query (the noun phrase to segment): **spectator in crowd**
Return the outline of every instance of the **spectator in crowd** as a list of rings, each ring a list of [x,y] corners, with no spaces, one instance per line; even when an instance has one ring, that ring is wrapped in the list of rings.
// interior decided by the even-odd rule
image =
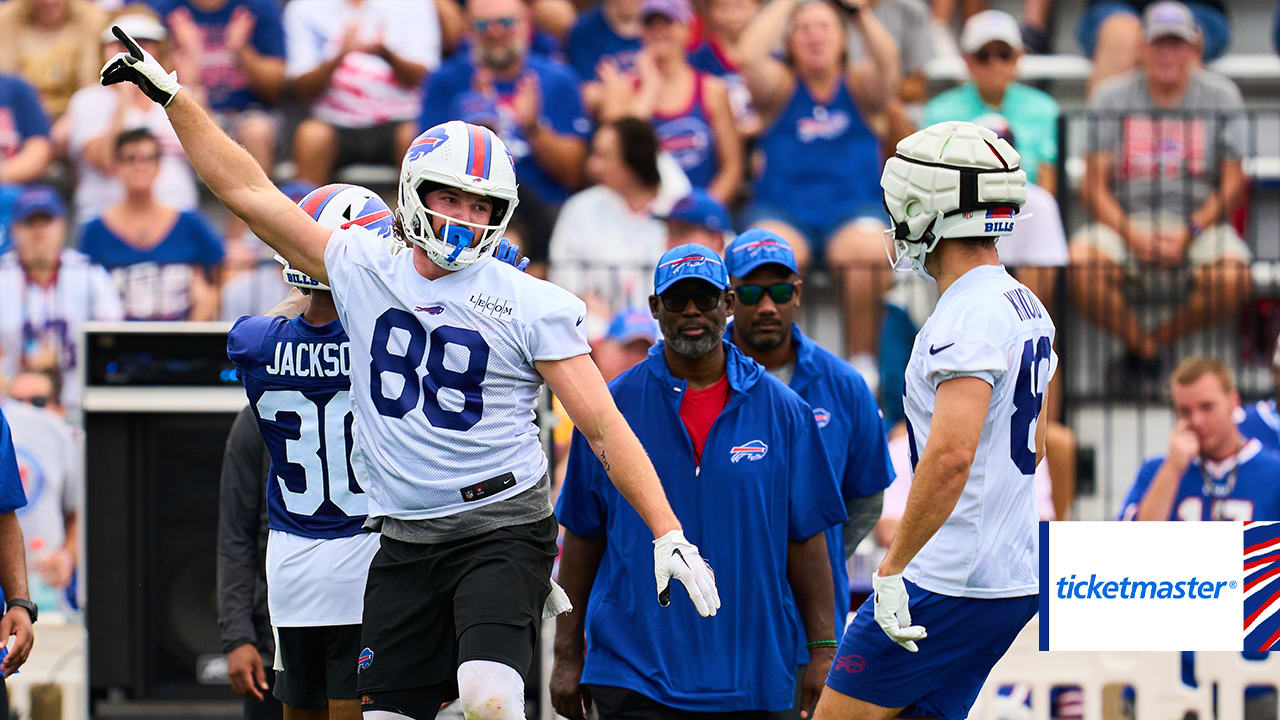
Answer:
[[[219,487],[217,554],[217,609],[222,651],[226,657],[228,678],[233,691],[244,699],[242,715],[245,720],[281,720],[283,709],[271,692],[274,682],[274,639],[268,611],[265,566],[268,529],[265,487],[269,473],[270,459],[251,407],[244,407],[236,417],[226,442]]]
[[[868,0],[867,5],[895,41],[899,50],[901,79],[896,95],[889,98],[886,104],[887,126],[881,145],[890,153],[897,142],[916,130],[915,121],[920,118],[923,102],[928,99],[928,83],[925,71],[926,64],[933,59],[936,53],[932,36],[921,33],[921,29],[928,26],[930,12],[923,0]],[[867,58],[868,53],[860,33],[850,28],[847,37],[850,56],[855,62]]]
[[[666,250],[688,243],[702,245],[719,254],[723,252],[727,234],[732,233],[728,211],[717,200],[704,190],[695,189],[691,193],[674,204],[670,210],[660,215],[666,226]]]
[[[284,19],[287,53],[286,76],[297,99],[311,103],[310,117],[300,123],[293,137],[293,154],[297,178],[319,185],[328,183],[335,168],[355,163],[399,163],[417,131],[414,119],[422,100],[421,83],[429,71],[438,67],[441,57],[441,35],[435,4],[427,0],[310,0],[285,5]]]
[[[1139,18],[1154,5],[1164,4],[1164,0],[1090,0],[1077,26],[1077,40],[1093,64],[1088,86],[1090,97],[1103,80],[1126,73],[1138,66],[1144,53],[1143,45],[1151,40],[1144,37],[1145,21]],[[1209,62],[1222,56],[1230,42],[1230,28],[1225,0],[1194,0],[1185,4],[1199,29],[1194,42],[1195,56]]]
[[[97,82],[101,62],[97,49],[97,39],[107,20],[106,13],[88,0],[16,0],[0,6],[0,72],[20,75],[33,85],[38,92],[45,112],[56,121],[67,109],[71,96],[79,89]],[[54,135],[61,138],[66,134],[59,132]]]
[[[24,80],[17,76],[0,74],[0,184],[23,184],[31,182],[43,175],[50,166],[53,156],[48,119],[41,107],[36,91]]]
[[[1120,511],[1121,520],[1218,520],[1239,521],[1280,519],[1280,490],[1274,480],[1280,476],[1280,456],[1265,448],[1255,439],[1244,439],[1232,418],[1240,403],[1232,374],[1220,361],[1205,357],[1192,357],[1182,360],[1169,377],[1176,420],[1166,456],[1149,459],[1141,467]]]
[[[80,444],[63,418],[46,408],[11,399],[3,403],[4,413],[10,420],[19,469],[29,503],[17,511],[25,542],[27,566],[36,574],[29,582],[32,600],[46,609],[75,609],[79,606],[73,595],[67,595],[78,567],[78,509],[83,478],[83,453]],[[56,401],[51,390],[49,396],[32,396],[31,400]]]
[[[639,305],[645,301],[653,258],[662,253],[666,240],[665,224],[654,215],[663,215],[692,189],[676,162],[668,155],[658,153],[656,136],[649,122],[628,116],[599,127],[594,137],[586,171],[598,184],[577,193],[563,205],[550,241],[550,280],[583,298],[588,307],[588,337],[598,336],[612,313],[625,307]]]
[[[259,164],[270,172],[274,163],[277,120],[268,110],[284,90],[285,68],[285,43],[280,6],[271,0],[150,0],[152,6],[165,21],[169,32],[182,52],[188,55],[199,69],[198,85],[204,90],[206,102],[220,124],[258,160]]]
[[[196,209],[199,198],[193,172],[163,109],[144,95],[137,87],[128,82],[107,88],[95,82],[75,92],[67,113],[69,127],[69,154],[76,168],[77,181],[73,197],[74,216],[78,223],[84,223],[100,215],[107,207],[120,201],[125,195],[123,184],[116,176],[115,151],[117,137],[124,132],[143,127],[160,140],[162,152],[156,186],[157,201],[181,210]],[[166,30],[153,16],[135,9],[130,9],[111,21],[133,37],[142,48],[170,67]],[[125,49],[107,27],[101,34],[101,60],[105,61]]]
[[[642,716],[676,717],[689,712],[726,713],[780,710],[795,705],[794,669],[806,659],[801,645],[807,637],[809,667],[801,680],[800,705],[811,713],[834,655],[831,573],[823,531],[847,519],[811,407],[722,337],[727,317],[735,306],[721,258],[702,246],[686,245],[670,250],[658,259],[650,308],[665,336],[644,362],[614,379],[609,390],[652,458],[674,508],[686,519],[686,533],[732,549],[721,556],[718,579],[724,617],[694,626],[696,616],[687,608],[634,603],[639,592],[653,589],[652,574],[627,559],[651,545],[638,516],[625,507],[581,434],[575,435],[556,514],[566,529],[558,580],[579,611],[559,617],[550,693],[556,710],[573,720],[583,720],[585,697],[603,720]],[[618,622],[617,607],[626,607],[633,621]]]
[[[568,36],[566,47],[569,63],[579,76],[580,81],[589,82],[595,78],[597,67],[601,60],[608,58],[614,62],[620,70],[625,72],[630,70],[641,47],[642,22],[641,11],[643,0],[602,0],[599,4],[584,10],[578,17]]]
[[[0,408],[0,592],[6,604],[6,611],[0,622],[0,636],[7,638],[17,635],[6,656],[0,664],[0,712],[9,713],[8,695],[3,679],[14,673],[26,661],[34,640],[32,624],[36,621],[37,608],[28,597],[24,545],[21,527],[14,511],[24,506],[27,502],[16,460],[16,454],[8,421]]]
[[[696,69],[719,77],[726,85],[731,109],[740,135],[744,138],[754,138],[762,128],[759,116],[755,110],[750,91],[741,75],[737,49],[738,40],[761,6],[759,0],[706,0],[702,14],[703,42],[689,54],[689,63]]]
[[[636,82],[619,72],[612,60],[601,61],[600,75],[604,98],[600,111],[602,121],[628,115],[651,120],[659,140],[659,148],[676,159],[695,188],[706,190],[721,203],[727,204],[735,199],[742,179],[744,147],[734,122],[726,87],[718,78],[690,67],[686,54],[693,11],[687,0],[645,0],[642,9],[642,50],[636,57],[634,72]]]
[[[1239,429],[1245,437],[1258,439],[1265,447],[1280,453],[1280,412],[1277,408],[1277,398],[1280,398],[1280,337],[1277,337],[1275,348],[1272,359],[1273,397],[1261,400],[1247,407],[1236,411],[1235,416]]]
[[[67,419],[67,408],[60,400],[63,396],[64,389],[63,374],[56,368],[48,367],[37,370],[28,370],[20,372],[9,382],[6,393],[13,400],[48,410],[60,418]]]
[[[512,155],[521,189],[530,192],[543,204],[560,205],[581,182],[590,124],[583,111],[576,81],[571,70],[554,60],[528,51],[529,28],[528,8],[522,0],[469,0],[467,10],[475,46],[471,53],[456,55],[428,79],[418,119],[422,132],[449,119],[461,118],[482,109],[472,105],[479,99],[487,114]]]
[[[969,17],[961,34],[960,43],[971,81],[936,96],[926,104],[923,125],[928,126],[945,120],[961,120],[985,124],[979,120],[993,113],[1002,116],[1018,141],[1015,147],[1022,159],[1021,167],[1027,174],[1028,182],[1037,184],[1051,193],[1056,193],[1056,176],[1059,106],[1053,98],[1043,91],[1017,82],[1017,65],[1024,48],[1017,20],[1000,10],[988,10]]]
[[[123,200],[107,208],[103,215],[84,225],[79,247],[93,261],[107,268],[123,301],[127,320],[213,320],[216,316],[219,297],[216,274],[224,255],[221,240],[207,220],[196,211],[181,211],[157,200],[153,189],[158,177],[161,154],[160,141],[144,127],[122,133],[116,140],[115,163],[126,194]]]
[[[826,544],[834,582],[834,625],[836,636],[842,635],[850,608],[850,590],[846,562],[880,516],[884,489],[894,480],[877,400],[857,370],[803,334],[793,320],[801,300],[802,284],[792,251],[780,236],[762,229],[752,229],[736,237],[723,255],[736,300],[732,321],[724,337],[797,393],[811,407],[849,519],[842,525],[826,529]]]
[[[1248,145],[1241,93],[1227,78],[1198,68],[1195,49],[1199,32],[1191,12],[1181,3],[1166,1],[1148,8],[1144,22],[1143,69],[1100,86],[1089,105],[1095,114],[1082,189],[1083,202],[1094,219],[1071,238],[1071,263],[1078,270],[1070,275],[1074,301],[1084,314],[1116,335],[1129,352],[1112,375],[1121,387],[1139,387],[1128,375],[1157,376],[1158,352],[1179,337],[1232,316],[1250,294],[1249,248],[1226,220],[1246,188],[1241,159]],[[1142,325],[1124,292],[1127,283],[1160,280],[1160,270],[1189,266],[1193,269],[1192,286],[1175,314],[1152,332]]]
[[[66,210],[60,197],[51,187],[31,186],[24,189],[15,206],[10,230],[15,240],[14,250],[0,257],[0,376],[12,377],[22,369],[56,368],[68,381],[59,396],[62,404],[72,408],[79,408],[80,387],[78,362],[83,350],[78,346],[81,323],[93,320],[122,320],[124,315],[119,296],[103,268],[92,264],[83,253],[63,247],[67,236]]]
[[[898,53],[892,38],[871,12],[864,12],[865,0],[842,0],[841,6],[819,0],[774,0],[758,13],[738,42],[743,73],[766,127],[758,142],[764,166],[756,175],[753,205],[745,215],[743,224],[768,229],[782,236],[793,249],[802,273],[814,258],[822,258],[842,274],[847,352],[864,376],[874,372],[873,354],[879,315],[879,298],[891,283],[891,274],[883,262],[885,217],[877,181],[880,165],[879,135],[888,129],[884,108],[898,86]],[[848,62],[846,21],[862,34],[871,56],[871,61]],[[785,35],[785,57],[779,60],[769,52]]]

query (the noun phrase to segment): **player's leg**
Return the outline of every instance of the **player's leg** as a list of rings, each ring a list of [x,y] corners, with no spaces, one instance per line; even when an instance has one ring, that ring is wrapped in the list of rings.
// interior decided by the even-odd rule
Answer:
[[[886,720],[896,717],[902,708],[887,708],[849,696],[827,686],[822,692],[814,714],[814,720]]]
[[[525,717],[524,696],[524,680],[520,672],[510,666],[500,662],[485,660],[467,660],[460,664],[457,671],[457,678],[460,705],[467,720],[521,720]]]
[[[328,700],[328,720],[360,720],[361,712],[357,691],[357,670],[361,648],[361,625],[343,625],[325,628],[326,644],[325,675],[326,693]]]
[[[279,666],[272,694],[283,704],[283,720],[326,720],[328,715],[325,685],[325,651],[324,628],[312,627],[278,627],[276,632]]]

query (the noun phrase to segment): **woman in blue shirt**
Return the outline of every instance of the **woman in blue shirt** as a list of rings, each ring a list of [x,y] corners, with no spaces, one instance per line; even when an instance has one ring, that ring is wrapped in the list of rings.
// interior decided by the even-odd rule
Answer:
[[[180,211],[155,201],[152,190],[159,172],[160,143],[148,130],[141,128],[122,133],[117,139],[115,153],[116,174],[125,189],[125,197],[83,227],[80,250],[108,270],[123,301],[127,320],[215,320],[220,295],[214,277],[224,255],[222,241],[208,221],[196,211]]]
[[[885,217],[880,198],[880,138],[887,127],[885,104],[896,92],[899,75],[898,51],[894,40],[861,0],[844,0],[838,5],[822,0],[773,0],[760,11],[738,41],[741,70],[766,128],[757,143],[764,162],[754,181],[754,203],[745,213],[744,224],[771,230],[790,242],[802,272],[813,258],[823,258],[843,274],[847,351],[868,362],[854,362],[866,374],[874,348],[879,299],[892,280],[884,261],[882,238]],[[863,36],[871,60],[852,62],[848,58],[846,24],[853,25]],[[783,39],[786,57],[779,59],[769,53]]]

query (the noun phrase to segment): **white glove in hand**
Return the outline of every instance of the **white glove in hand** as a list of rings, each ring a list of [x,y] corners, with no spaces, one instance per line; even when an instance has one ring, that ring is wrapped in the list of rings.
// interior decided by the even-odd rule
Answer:
[[[105,86],[125,81],[134,83],[151,99],[165,107],[171,103],[181,87],[174,72],[166,72],[154,57],[143,49],[126,33],[117,26],[112,26],[112,32],[126,48],[126,52],[118,53],[103,66],[100,75],[100,83]]]
[[[551,582],[551,590],[544,603],[544,607],[542,613],[542,620],[553,618],[561,614],[572,611],[573,607],[567,595],[553,579]]]
[[[874,618],[886,635],[904,648],[913,653],[919,651],[915,641],[927,637],[926,629],[922,626],[912,625],[909,607],[909,596],[902,578],[902,573],[885,577],[873,574],[872,581],[874,597]]]
[[[655,572],[659,604],[664,607],[670,603],[669,581],[673,577],[684,585],[698,613],[703,617],[714,616],[721,604],[715,582],[714,574],[709,565],[701,556],[697,547],[687,541],[681,530],[674,530],[653,541],[654,549]]]

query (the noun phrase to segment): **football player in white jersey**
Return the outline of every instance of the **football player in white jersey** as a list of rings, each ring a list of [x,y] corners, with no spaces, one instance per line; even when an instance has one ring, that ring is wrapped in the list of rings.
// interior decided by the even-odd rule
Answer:
[[[712,616],[720,604],[711,569],[684,535],[644,450],[616,408],[593,362],[581,327],[586,307],[569,292],[515,270],[491,257],[517,204],[514,164],[501,139],[486,129],[454,120],[432,128],[413,141],[401,167],[397,229],[413,250],[389,255],[382,240],[362,227],[326,230],[275,188],[250,155],[223,133],[177,81],[118,27],[112,29],[127,49],[103,66],[102,84],[129,81],[163,106],[194,167],[219,200],[299,271],[329,286],[350,342],[352,467],[366,492],[371,526],[383,534],[366,586],[358,684],[365,720],[431,719],[442,702],[457,698],[470,720],[512,720],[523,717],[524,683],[544,605],[563,611],[549,580],[558,528],[548,499],[547,462],[533,421],[542,382],[554,391],[618,488],[656,537],[653,557],[659,603],[669,602],[669,578],[681,580],[701,616]]]
[[[1027,191],[1017,152],[990,130],[962,121],[933,125],[902,140],[884,168],[881,185],[893,226],[885,235],[892,265],[935,279],[942,294],[935,310],[918,333],[907,369],[904,401],[914,478],[900,527],[873,579],[874,596],[863,605],[841,641],[815,714],[818,720],[868,720],[894,717],[965,718],[990,670],[1038,608],[1038,528],[1033,476],[1044,449],[1043,394],[1058,362],[1052,348],[1055,330],[1041,302],[999,264],[995,240],[1012,232]]]

